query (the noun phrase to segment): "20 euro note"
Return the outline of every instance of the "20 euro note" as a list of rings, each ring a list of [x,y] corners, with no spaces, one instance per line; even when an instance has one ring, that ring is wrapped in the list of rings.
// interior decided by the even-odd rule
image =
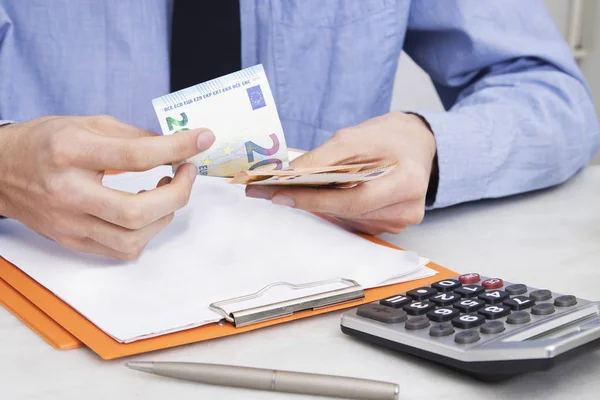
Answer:
[[[152,103],[164,135],[175,134],[183,130],[203,127],[212,130],[216,139],[211,148],[185,161],[193,163],[197,168],[200,175],[223,177],[232,177],[238,172],[259,169],[283,169],[289,167],[287,145],[272,93],[263,66],[261,64],[154,99]],[[173,165],[175,170],[179,165]]]

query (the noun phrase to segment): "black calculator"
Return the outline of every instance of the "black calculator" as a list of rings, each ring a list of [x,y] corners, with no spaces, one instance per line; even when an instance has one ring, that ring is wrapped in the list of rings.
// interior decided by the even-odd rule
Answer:
[[[428,286],[417,288],[376,302],[363,305],[344,313],[341,320],[341,328],[344,333],[369,342],[437,362],[484,381],[499,381],[532,371],[549,369],[559,360],[576,354],[580,351],[600,344],[600,303],[579,298],[573,295],[556,293],[550,290],[530,287],[525,284],[505,282],[499,278],[483,277],[476,273],[469,273],[449,279],[445,279]]]

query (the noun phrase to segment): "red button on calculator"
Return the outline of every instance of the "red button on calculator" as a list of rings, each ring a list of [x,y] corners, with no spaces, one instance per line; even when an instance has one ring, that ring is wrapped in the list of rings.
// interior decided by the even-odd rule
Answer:
[[[482,286],[487,289],[495,289],[500,288],[504,285],[502,279],[496,278],[491,278],[482,282]]]
[[[480,281],[480,275],[476,273],[467,273],[469,274],[464,274],[460,276],[458,278],[461,283],[466,284],[471,284],[476,283]]]

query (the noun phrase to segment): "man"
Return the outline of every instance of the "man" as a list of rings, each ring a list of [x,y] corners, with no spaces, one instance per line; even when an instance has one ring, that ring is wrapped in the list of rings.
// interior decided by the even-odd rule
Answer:
[[[154,235],[168,224],[175,212],[186,204],[196,173],[191,165],[183,165],[172,179],[163,179],[155,190],[133,195],[113,191],[100,185],[104,170],[142,170],[185,159],[211,146],[215,136],[208,130],[195,130],[164,137],[154,134],[159,130],[150,102],[154,97],[262,62],[270,81],[289,146],[311,151],[294,163],[294,167],[385,159],[398,159],[398,166],[391,175],[350,190],[249,188],[247,196],[269,199],[274,203],[332,215],[367,233],[396,232],[421,221],[426,208],[438,208],[472,200],[505,196],[560,184],[585,166],[599,145],[598,125],[588,89],[566,45],[553,25],[542,1],[416,0],[251,0],[210,2],[171,0],[75,2],[66,0],[32,1],[0,0],[0,118],[7,124],[0,128],[0,215],[16,219],[67,248],[124,259],[136,258]],[[403,48],[431,77],[447,111],[408,110],[404,113],[388,113],[397,60]]]

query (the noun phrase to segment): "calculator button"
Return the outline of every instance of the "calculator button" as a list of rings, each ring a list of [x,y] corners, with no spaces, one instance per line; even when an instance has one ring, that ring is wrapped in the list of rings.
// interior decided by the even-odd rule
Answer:
[[[371,319],[390,324],[403,322],[407,320],[408,316],[405,311],[384,306],[376,304],[368,304],[357,307],[357,315],[362,317]]]
[[[518,311],[513,313],[508,316],[506,321],[508,324],[512,324],[514,325],[519,324],[523,324],[528,322],[532,319],[531,318],[530,314],[526,311]]]
[[[479,313],[489,320],[493,320],[501,318],[507,316],[512,312],[508,306],[500,305],[489,305],[478,311]]]
[[[483,299],[486,303],[491,304],[495,304],[502,303],[502,302],[510,297],[508,293],[504,291],[498,290],[492,290],[494,291],[489,291],[481,294],[479,295],[479,299]]]
[[[569,307],[574,305],[577,304],[577,300],[576,300],[575,296],[569,295],[564,295],[556,298],[554,302],[554,305],[558,307]]]
[[[549,290],[544,289],[542,290],[537,290],[530,293],[529,296],[531,298],[535,301],[543,301],[548,300],[552,298],[552,292]]]
[[[462,285],[458,280],[450,279],[445,279],[447,280],[440,281],[433,284],[431,286],[440,292],[444,293],[452,291]]]
[[[476,273],[467,273],[469,274],[464,274],[458,277],[459,281],[463,284],[469,284],[476,283],[480,281],[480,275]]]
[[[555,312],[555,308],[553,304],[549,303],[541,303],[536,305],[532,308],[531,313],[535,315],[547,315],[551,314]]]
[[[453,307],[459,310],[464,313],[468,313],[476,311],[481,308],[486,304],[483,300],[475,299],[463,299],[453,304]]]
[[[517,296],[510,299],[504,300],[504,304],[510,307],[511,309],[516,310],[521,310],[526,309],[535,305],[535,302],[530,298],[526,296]]]
[[[442,322],[449,321],[460,314],[460,311],[454,308],[446,307],[448,308],[439,308],[432,310],[427,313],[427,317],[431,320],[435,322]]]
[[[504,331],[505,329],[504,323],[501,321],[488,321],[480,327],[480,329],[481,333],[488,334],[496,334]]]
[[[475,327],[481,325],[485,322],[485,318],[483,316],[475,314],[466,314],[454,318],[451,323],[456,327],[462,329],[467,329]]]
[[[509,293],[511,295],[520,295],[526,293],[528,289],[526,285],[522,284],[515,284],[505,287],[505,291]]]
[[[420,316],[409,319],[405,324],[405,328],[408,330],[418,330],[426,328],[430,325],[429,319],[427,317],[423,316]]]
[[[435,304],[428,301],[418,301],[404,306],[403,309],[410,315],[416,316],[425,314],[429,311],[435,308]]]
[[[487,289],[496,289],[501,288],[504,284],[502,279],[496,278],[491,278],[482,282],[482,286]]]
[[[422,301],[420,300],[425,300],[437,294],[438,293],[436,289],[429,287],[422,287],[417,289],[411,290],[406,293],[408,297],[410,297],[415,300]]]
[[[440,293],[429,299],[429,300],[437,305],[442,307],[451,305],[452,304],[461,299],[460,295],[456,293]]]
[[[476,285],[465,285],[455,290],[455,293],[457,293],[466,298],[476,297],[480,294],[484,292],[485,290],[482,286]]]
[[[447,336],[455,332],[455,331],[451,323],[443,323],[435,325],[431,327],[429,332],[430,336],[438,337]]]
[[[468,344],[476,342],[480,340],[480,336],[478,332],[473,330],[468,330],[470,331],[465,331],[457,333],[455,336],[455,342],[461,344]]]
[[[395,308],[400,308],[407,304],[408,304],[412,301],[409,297],[402,295],[399,295],[384,299],[380,301],[380,304],[390,307]]]

